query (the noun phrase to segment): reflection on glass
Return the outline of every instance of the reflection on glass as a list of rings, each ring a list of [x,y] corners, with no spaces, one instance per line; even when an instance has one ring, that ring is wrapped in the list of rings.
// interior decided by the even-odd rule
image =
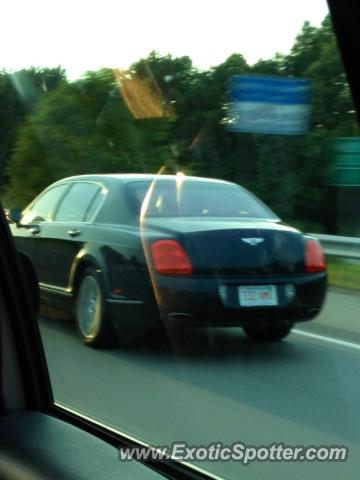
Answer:
[[[359,447],[360,417],[358,413],[359,287],[359,181],[359,136],[355,113],[325,2],[193,2],[191,9],[173,5],[171,13],[164,1],[134,2],[118,10],[106,0],[102,5],[59,9],[57,19],[61,32],[38,2],[29,2],[33,11],[41,11],[49,49],[50,57],[29,57],[34,67],[28,66],[24,46],[14,52],[0,73],[1,185],[4,207],[23,211],[10,226],[18,247],[33,263],[40,282],[42,301],[39,323],[56,402],[151,445],[168,445],[181,440],[193,445],[234,444],[344,445],[351,450],[348,462],[254,462],[245,469],[240,461],[188,461],[224,478],[355,478],[360,465],[354,453]],[[23,25],[24,33],[30,25],[29,46],[43,30],[33,20]],[[44,51],[33,45],[32,52]]]

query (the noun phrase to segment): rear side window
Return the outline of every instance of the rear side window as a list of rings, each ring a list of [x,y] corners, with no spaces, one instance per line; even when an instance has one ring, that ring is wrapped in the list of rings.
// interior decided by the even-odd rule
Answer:
[[[24,214],[22,221],[23,224],[35,223],[49,220],[52,213],[55,209],[59,201],[69,187],[69,184],[63,184],[54,187],[48,190],[43,194],[34,203]]]
[[[80,183],[74,183],[62,201],[55,215],[54,221],[63,222],[80,222],[85,221],[85,216],[95,197],[101,189],[97,184],[82,182]]]
[[[90,221],[95,213],[98,209],[101,203],[104,196],[102,193],[101,189],[99,189],[93,198],[86,212],[85,216],[84,221]]]

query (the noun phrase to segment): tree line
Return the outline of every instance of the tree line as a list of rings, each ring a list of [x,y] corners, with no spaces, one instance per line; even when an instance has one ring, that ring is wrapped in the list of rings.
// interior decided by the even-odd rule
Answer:
[[[0,188],[5,206],[23,207],[48,184],[66,176],[88,173],[157,172],[163,165],[169,173],[179,169],[189,174],[221,178],[237,182],[254,192],[285,220],[309,231],[337,232],[338,227],[334,218],[337,189],[327,184],[330,165],[329,146],[333,138],[358,135],[358,127],[351,97],[329,17],[317,28],[305,22],[288,55],[276,54],[272,59],[260,60],[250,67],[240,53],[234,53],[221,64],[204,71],[195,68],[188,56],[176,58],[154,52],[134,63],[128,71],[105,69],[85,73],[80,80],[70,82],[62,68],[32,68],[13,73],[0,71]],[[309,132],[304,135],[288,136],[230,132],[226,127],[229,98],[229,83],[233,75],[260,74],[311,79],[311,116]]]

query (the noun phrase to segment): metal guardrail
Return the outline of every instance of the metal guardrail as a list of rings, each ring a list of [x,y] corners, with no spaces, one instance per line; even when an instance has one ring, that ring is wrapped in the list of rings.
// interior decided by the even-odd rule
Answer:
[[[340,256],[345,258],[354,259],[360,259],[360,238],[356,237],[351,237],[335,236],[322,234],[318,234],[310,233],[310,235],[318,239],[322,245],[325,254],[329,255]]]

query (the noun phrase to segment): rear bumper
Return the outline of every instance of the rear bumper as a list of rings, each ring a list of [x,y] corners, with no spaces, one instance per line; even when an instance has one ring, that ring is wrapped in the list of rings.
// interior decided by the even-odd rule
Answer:
[[[142,301],[113,299],[106,299],[106,313],[115,330],[124,329],[127,331],[145,331],[155,326],[159,321],[159,315],[155,305],[151,305]]]
[[[217,326],[242,325],[259,321],[287,320],[293,323],[310,320],[320,312],[326,295],[327,279],[326,271],[314,274],[287,276],[263,277],[211,278],[194,278],[162,276],[157,277],[156,286],[159,302],[159,307],[162,318],[172,323],[196,326],[208,325]],[[276,289],[278,300],[278,306],[245,307],[240,305],[239,296],[239,286],[274,285]],[[289,283],[293,286],[294,295],[291,299],[287,292]]]

